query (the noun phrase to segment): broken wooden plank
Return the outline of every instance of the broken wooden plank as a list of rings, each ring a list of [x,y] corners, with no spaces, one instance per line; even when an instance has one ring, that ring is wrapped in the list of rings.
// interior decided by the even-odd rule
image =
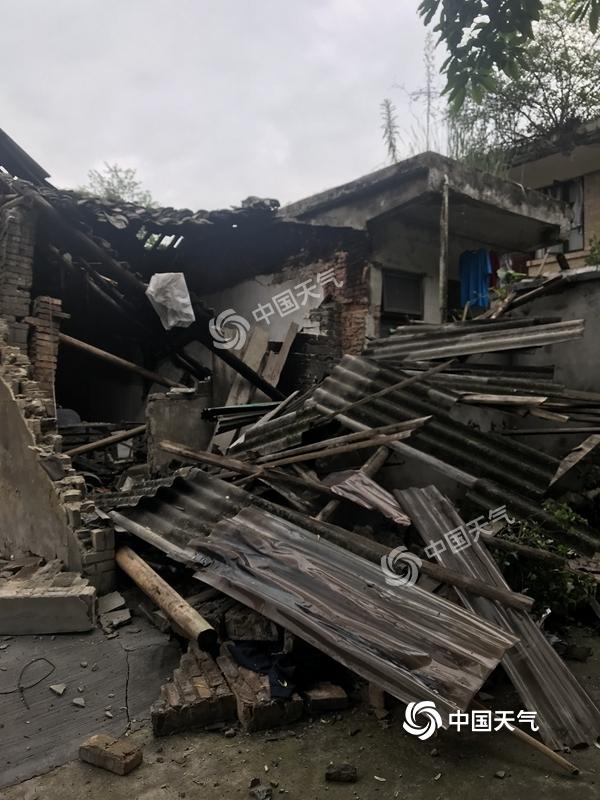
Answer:
[[[563,477],[569,471],[574,467],[594,449],[595,449],[600,442],[600,434],[592,434],[572,450],[563,458],[550,482],[549,486],[551,486]]]
[[[491,394],[487,393],[465,393],[460,395],[460,402],[478,405],[485,405],[526,406],[538,406],[543,404],[548,398],[543,396],[523,395]]]
[[[265,367],[263,371],[263,378],[276,387],[286,362],[293,343],[299,329],[299,325],[293,321],[289,327],[277,353],[269,353]]]
[[[376,436],[390,435],[408,432],[412,433],[429,421],[432,416],[426,416],[375,428],[369,428],[362,431],[341,435],[309,444],[287,449],[276,453],[272,453],[258,458],[252,463],[261,464],[267,464],[278,461],[282,458],[286,458],[320,451],[329,448],[337,448],[344,445],[353,444],[370,440]]]

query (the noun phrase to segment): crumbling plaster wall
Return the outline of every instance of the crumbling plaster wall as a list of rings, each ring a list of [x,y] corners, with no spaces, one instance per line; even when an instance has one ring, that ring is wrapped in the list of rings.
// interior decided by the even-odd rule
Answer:
[[[0,377],[0,553],[5,557],[26,552],[41,556],[49,560],[58,558],[72,569],[80,569],[81,563],[76,537],[68,524],[67,515],[51,480],[39,462],[35,450],[36,443],[33,434],[28,428],[8,384]]]

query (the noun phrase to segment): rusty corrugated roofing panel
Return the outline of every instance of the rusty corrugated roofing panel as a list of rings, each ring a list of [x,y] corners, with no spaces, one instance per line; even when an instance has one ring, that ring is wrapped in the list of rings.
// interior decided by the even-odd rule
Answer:
[[[458,594],[466,608],[519,637],[519,643],[504,656],[502,663],[527,709],[536,711],[541,734],[545,742],[555,750],[595,741],[600,733],[600,711],[561,659],[528,613],[508,608],[488,599],[471,595],[457,589]],[[411,518],[426,545],[443,538],[445,534],[465,524],[447,498],[434,485],[423,489],[410,489],[394,492]],[[501,588],[509,588],[498,567],[482,542],[478,541],[458,552],[447,548],[436,557],[445,566]]]
[[[266,615],[403,701],[434,699],[443,718],[451,711],[466,707],[515,638],[447,601],[416,587],[388,587],[380,567],[347,551],[304,527],[302,514],[292,514],[297,522],[274,513],[278,507],[265,503],[259,508],[260,499],[198,469],[168,485],[151,487],[152,495],[138,500],[136,507],[124,504],[115,515],[115,522],[170,555],[197,567],[199,578]],[[305,517],[307,526],[319,524]]]

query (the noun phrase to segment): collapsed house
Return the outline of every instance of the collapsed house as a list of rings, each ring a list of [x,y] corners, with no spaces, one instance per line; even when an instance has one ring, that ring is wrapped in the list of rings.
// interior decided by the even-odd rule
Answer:
[[[532,598],[510,589],[490,553],[501,547],[535,558],[497,533],[508,516],[535,521],[578,553],[590,557],[600,550],[600,534],[586,523],[560,522],[542,504],[575,477],[581,458],[570,457],[574,444],[533,448],[511,435],[534,421],[577,423],[579,410],[598,415],[600,395],[554,373],[555,353],[589,340],[587,315],[541,313],[526,285],[511,291],[497,310],[449,323],[462,253],[490,249],[499,254],[528,251],[560,241],[569,225],[568,208],[553,199],[429,153],[280,210],[277,201],[250,198],[238,208],[211,212],[139,207],[53,188],[45,171],[4,134],[0,141],[0,551],[7,560],[0,596],[16,606],[26,574],[11,574],[10,557],[35,556],[85,576],[67,589],[105,595],[116,587],[117,564],[152,596],[153,581],[123,544],[165,557],[200,583],[194,617],[166,614],[192,644],[153,711],[155,733],[228,722],[236,715],[249,730],[291,722],[302,714],[303,701],[292,689],[280,696],[231,656],[232,630],[213,609],[233,601],[253,610],[252,634],[273,643],[283,630],[404,703],[434,701],[445,726],[453,713],[466,710],[493,670],[502,663],[527,710],[537,713],[542,741],[556,750],[594,741],[600,732],[600,711],[561,660],[531,616]],[[397,581],[389,548],[410,543],[420,566],[418,582]],[[434,547],[456,531],[464,534],[463,548]],[[481,522],[476,539],[464,516],[475,508]],[[36,618],[31,615],[20,632],[36,632]],[[373,533],[379,526],[387,531],[387,542]]]

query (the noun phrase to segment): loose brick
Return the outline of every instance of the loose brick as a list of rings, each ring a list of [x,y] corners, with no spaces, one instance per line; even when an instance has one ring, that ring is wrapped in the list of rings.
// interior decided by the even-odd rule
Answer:
[[[81,760],[119,775],[126,775],[141,764],[143,757],[143,752],[141,748],[136,747],[127,739],[118,740],[107,734],[98,734],[91,737],[79,747],[79,756]]]

